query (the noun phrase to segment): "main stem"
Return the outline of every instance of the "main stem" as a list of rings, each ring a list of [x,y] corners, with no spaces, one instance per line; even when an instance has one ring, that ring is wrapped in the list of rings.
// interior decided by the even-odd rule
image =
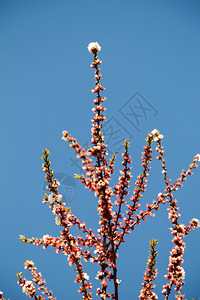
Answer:
[[[105,189],[103,189],[103,199],[106,211],[107,216],[106,217],[107,222],[105,222],[104,227],[108,229],[108,234],[109,236],[112,249],[112,256],[115,267],[113,267],[113,271],[114,289],[114,294],[115,300],[118,300],[118,285],[116,281],[118,279],[117,278],[116,257],[114,244],[113,237],[112,227],[111,224],[107,206],[107,201],[105,197]],[[106,268],[105,260],[104,262],[101,266],[101,270],[103,274],[102,282],[102,293],[101,298],[102,300],[106,300],[107,296],[106,289],[107,291],[107,286],[103,284],[107,283],[106,282],[106,276],[105,272]],[[106,258],[107,246],[107,237],[106,232],[105,232],[102,238],[102,242],[104,250],[104,254]],[[99,168],[101,165],[101,163],[105,163],[104,159],[103,159],[98,156],[97,157],[97,164]],[[99,128],[100,122],[99,120],[97,121],[98,127],[96,134],[96,136],[100,141],[100,132]],[[98,106],[101,102],[101,98],[99,90],[97,92]],[[96,71],[96,75],[99,75],[99,69],[97,65],[95,67]],[[94,53],[94,63],[96,59],[98,59],[97,53]],[[103,179],[103,172],[101,171],[100,177],[102,181]],[[99,84],[99,79],[98,77],[96,84]],[[98,111],[98,116],[100,116],[100,111]],[[96,143],[94,144],[97,144],[97,140]]]

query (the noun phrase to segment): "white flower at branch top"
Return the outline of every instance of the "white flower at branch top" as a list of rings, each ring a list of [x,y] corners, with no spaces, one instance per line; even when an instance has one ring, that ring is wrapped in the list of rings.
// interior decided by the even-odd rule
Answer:
[[[101,49],[100,44],[99,46],[98,42],[91,42],[88,46],[88,51],[91,53],[98,51],[102,50]]]

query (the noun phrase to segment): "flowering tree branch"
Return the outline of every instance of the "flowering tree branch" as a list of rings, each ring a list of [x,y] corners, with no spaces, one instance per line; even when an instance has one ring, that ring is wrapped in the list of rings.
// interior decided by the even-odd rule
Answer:
[[[50,166],[49,151],[45,149],[42,156],[43,162],[42,166],[48,185],[49,195],[44,195],[43,203],[48,204],[55,218],[55,224],[62,228],[59,237],[53,237],[47,234],[40,238],[27,238],[21,235],[22,242],[41,246],[45,249],[50,246],[55,248],[56,253],[60,252],[67,256],[70,266],[75,266],[76,276],[75,282],[81,285],[78,291],[82,295],[82,299],[92,299],[92,285],[87,274],[83,269],[82,260],[98,263],[99,268],[96,279],[101,281],[96,294],[103,300],[109,299],[119,300],[118,288],[121,281],[117,277],[118,270],[117,265],[118,253],[121,243],[125,241],[125,236],[130,233],[143,221],[147,221],[147,216],[154,216],[154,212],[159,210],[160,204],[169,204],[169,218],[172,224],[171,230],[174,246],[170,254],[168,273],[165,278],[170,281],[163,288],[162,292],[166,300],[168,300],[173,284],[178,293],[176,299],[183,299],[181,288],[184,283],[184,270],[182,266],[183,261],[182,256],[184,252],[185,244],[182,240],[190,231],[200,225],[198,219],[193,218],[188,227],[178,222],[179,216],[177,202],[173,197],[173,191],[177,191],[182,185],[188,175],[192,175],[191,170],[197,167],[197,163],[200,159],[199,153],[195,156],[187,171],[182,171],[181,175],[173,185],[167,175],[163,149],[161,142],[163,135],[156,129],[148,133],[141,159],[142,170],[135,183],[132,196],[127,200],[130,186],[131,174],[131,157],[129,153],[129,140],[124,141],[124,152],[122,156],[122,167],[117,185],[110,186],[111,176],[114,172],[116,153],[110,159],[106,158],[108,154],[103,133],[103,123],[106,118],[103,112],[107,109],[102,105],[106,98],[100,95],[104,88],[100,83],[101,78],[100,67],[102,63],[99,59],[97,54],[101,49],[98,43],[90,43],[88,49],[93,55],[93,61],[91,65],[95,75],[95,86],[91,93],[95,94],[93,113],[91,146],[86,150],[65,129],[62,134],[62,139],[68,143],[81,161],[85,175],[74,174],[76,178],[98,198],[97,207],[100,229],[99,227],[97,235],[75,216],[62,200],[62,194],[58,192],[60,183],[53,177],[54,171]],[[139,210],[141,199],[146,190],[152,157],[152,143],[157,142],[156,152],[160,155],[156,158],[161,161],[162,171],[166,187],[163,193],[158,194],[157,199],[146,205],[146,211]],[[155,267],[157,253],[154,249],[158,241],[153,239],[150,243],[150,253],[140,295],[140,300],[157,300],[157,295],[152,291],[154,287],[153,281],[158,273]],[[32,261],[27,261],[24,266],[32,272],[34,284],[39,284],[41,290],[50,300],[54,300],[52,293],[47,291],[40,273],[38,273]],[[22,278],[20,272],[18,283],[28,296],[37,299],[44,299],[37,295],[36,289],[32,282]],[[76,227],[82,232],[83,236],[72,235],[70,231],[71,227]],[[108,292],[109,281],[114,287],[112,293]]]
[[[29,281],[24,278],[23,280],[22,277],[22,273],[18,273],[17,276],[19,280],[18,283],[22,288],[22,291],[31,298],[33,298],[39,300],[39,299],[42,300],[46,298],[41,296],[42,295],[37,296],[37,294],[35,286],[34,287],[33,282],[37,285],[38,285],[38,290],[42,291],[42,294],[46,296],[50,300],[56,300],[56,298],[53,298],[52,293],[53,295],[52,291],[49,292],[46,286],[45,287],[46,282],[42,277],[41,273],[37,273],[37,269],[34,265],[33,261],[31,261],[27,260],[24,264],[24,268],[27,269],[29,269],[33,277],[33,281]]]
[[[177,190],[178,188],[183,186],[181,182],[185,181],[188,174],[192,175],[191,169],[195,168],[197,167],[196,163],[199,159],[199,155],[195,155],[193,162],[187,172],[183,170],[180,177],[174,185],[168,183],[172,181],[168,179],[167,174],[167,170],[164,157],[163,156],[164,151],[161,145],[161,139],[157,139],[157,147],[156,149],[159,154],[158,158],[161,162],[162,167],[164,176],[164,180],[166,185],[166,190],[165,190],[168,194],[170,204],[168,209],[169,213],[169,218],[172,224],[171,232],[174,237],[172,240],[174,246],[170,254],[168,270],[168,274],[164,276],[170,281],[170,282],[163,286],[163,290],[162,292],[165,296],[165,300],[167,300],[171,291],[172,286],[175,285],[175,290],[178,291],[178,295],[174,296],[179,300],[184,299],[184,295],[181,293],[182,285],[184,285],[185,273],[184,269],[181,265],[183,261],[182,257],[184,253],[185,244],[182,240],[190,231],[200,225],[199,221],[195,218],[190,221],[190,226],[185,226],[184,224],[177,222],[181,214],[177,212],[180,209],[177,205],[177,201],[173,199],[172,189]],[[156,136],[159,136],[159,132],[155,131]]]

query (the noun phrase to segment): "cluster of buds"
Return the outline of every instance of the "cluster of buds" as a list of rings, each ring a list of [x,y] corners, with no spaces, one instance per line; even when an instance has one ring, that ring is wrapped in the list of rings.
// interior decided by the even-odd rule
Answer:
[[[117,267],[118,251],[121,243],[125,241],[126,234],[130,234],[142,221],[147,221],[149,216],[154,216],[159,209],[161,204],[169,203],[169,218],[172,224],[172,231],[174,247],[171,252],[166,279],[170,281],[165,285],[162,292],[167,300],[173,285],[178,293],[176,299],[184,299],[181,290],[184,280],[184,270],[182,266],[185,244],[182,239],[193,229],[199,227],[199,220],[195,218],[190,221],[190,225],[186,226],[178,222],[180,216],[177,205],[172,193],[182,187],[182,182],[186,180],[187,175],[192,175],[191,170],[197,167],[197,163],[200,159],[199,153],[195,156],[187,171],[182,171],[181,175],[173,185],[168,178],[163,149],[161,142],[164,136],[156,129],[148,133],[142,156],[141,171],[136,180],[132,195],[128,198],[131,176],[131,157],[129,153],[129,140],[125,140],[122,158],[122,167],[117,185],[110,186],[111,176],[114,172],[116,153],[108,160],[107,146],[102,132],[103,124],[106,118],[104,114],[106,108],[102,105],[106,98],[100,95],[104,88],[100,83],[102,76],[100,72],[100,67],[102,63],[96,54],[102,49],[97,42],[89,43],[88,50],[95,56],[91,66],[94,70],[95,86],[92,92],[95,96],[93,110],[91,147],[85,150],[65,129],[62,134],[62,139],[68,143],[81,161],[85,175],[75,175],[85,187],[90,189],[98,199],[97,207],[100,227],[96,236],[91,229],[87,229],[85,222],[80,221],[71,211],[62,200],[62,194],[58,192],[60,183],[53,176],[53,170],[50,166],[49,151],[45,149],[42,156],[43,162],[42,166],[48,185],[49,195],[45,194],[43,202],[48,204],[55,218],[55,222],[61,229],[59,238],[46,234],[41,238],[27,238],[21,235],[22,242],[42,246],[45,250],[50,246],[55,248],[56,253],[61,253],[66,256],[70,266],[75,266],[76,275],[75,283],[80,283],[79,292],[83,299],[89,300],[93,298],[91,291],[92,285],[87,274],[84,270],[81,260],[99,264],[99,269],[96,278],[100,283],[96,294],[103,300],[110,299],[119,300],[118,288],[121,281],[117,275]],[[152,158],[152,146],[153,142],[157,143],[156,151],[160,154],[157,158],[161,163],[162,170],[166,187],[163,193],[158,194],[156,200],[146,204],[146,209],[139,211],[141,199],[146,191]],[[157,295],[153,292],[154,286],[153,282],[157,274],[155,267],[157,254],[155,247],[158,241],[153,239],[150,243],[150,253],[140,295],[140,300],[157,300]],[[44,299],[37,296],[34,284],[39,285],[39,289],[52,300],[52,292],[48,292],[45,286],[45,282],[37,271],[32,261],[26,261],[25,268],[29,269],[34,278],[32,282],[22,278],[21,273],[18,274],[19,284],[28,296],[37,299]],[[83,232],[83,237],[72,235],[70,231],[71,227],[76,227]],[[109,281],[113,283],[113,293],[108,292]]]
[[[154,268],[154,267],[156,263],[156,256],[158,255],[156,251],[155,252],[155,247],[157,244],[158,243],[157,240],[153,239],[150,242],[150,252],[148,261],[147,266],[147,270],[144,275],[144,281],[142,284],[143,287],[141,291],[139,296],[140,300],[148,300],[146,299],[156,300],[158,299],[157,295],[151,290],[153,290],[155,286],[152,282],[153,281],[154,281],[157,275],[157,269]]]

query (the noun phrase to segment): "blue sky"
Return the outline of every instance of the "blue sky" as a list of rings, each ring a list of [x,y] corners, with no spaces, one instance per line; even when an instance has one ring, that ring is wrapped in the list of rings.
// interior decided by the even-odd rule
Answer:
[[[98,41],[102,48],[99,55],[103,62],[102,69],[102,84],[106,89],[102,95],[106,96],[107,138],[110,142],[110,152],[117,146],[119,152],[116,164],[116,170],[120,168],[121,157],[119,143],[115,145],[109,134],[109,130],[113,129],[119,132],[119,141],[129,137],[131,142],[130,153],[132,157],[133,189],[134,181],[140,170],[140,157],[147,133],[156,128],[165,136],[163,141],[168,172],[173,181],[178,177],[183,168],[187,169],[195,154],[200,153],[199,123],[200,99],[199,81],[200,77],[200,2],[180,0],[160,1],[112,1],[51,1],[0,0],[0,87],[1,109],[0,125],[1,131],[1,205],[0,216],[1,220],[0,235],[1,244],[0,269],[0,287],[5,297],[17,300],[26,298],[17,285],[16,273],[23,271],[23,264],[26,259],[33,260],[58,299],[80,299],[77,289],[78,285],[74,283],[75,275],[74,269],[69,267],[65,257],[56,254],[53,249],[44,250],[38,247],[20,243],[19,234],[24,234],[28,237],[41,237],[45,234],[59,235],[59,230],[47,205],[42,204],[42,191],[45,184],[41,164],[42,149],[50,149],[53,168],[65,180],[61,188],[65,191],[64,183],[72,187],[72,195],[66,194],[73,212],[82,220],[87,221],[88,227],[97,227],[96,199],[73,178],[73,174],[79,172],[73,152],[61,138],[62,131],[66,129],[82,144],[86,144],[90,139],[93,99],[91,92],[94,83],[93,72],[90,67],[92,56],[87,50],[88,42]],[[120,288],[120,298],[130,300],[138,297],[148,254],[148,241],[154,237],[158,239],[158,277],[156,281],[156,292],[161,300],[161,291],[172,245],[167,210],[163,206],[156,216],[137,228],[120,250],[118,276],[122,281]],[[195,230],[186,239],[186,249],[184,257],[184,265],[186,273],[186,283],[183,291],[188,299],[200,297],[199,278],[199,268],[200,230]],[[200,174],[198,168],[176,195],[182,216],[180,221],[187,225],[193,217],[200,218]],[[143,199],[144,205],[151,202],[164,188],[160,166],[155,153],[146,196]],[[127,109],[138,104],[146,107],[146,115],[137,107],[135,112],[141,116],[134,118],[133,113],[127,115]],[[97,287],[93,265],[87,265],[86,272],[91,276],[93,285]],[[118,179],[117,171],[113,183]],[[24,272],[27,278],[31,278],[29,274]]]

